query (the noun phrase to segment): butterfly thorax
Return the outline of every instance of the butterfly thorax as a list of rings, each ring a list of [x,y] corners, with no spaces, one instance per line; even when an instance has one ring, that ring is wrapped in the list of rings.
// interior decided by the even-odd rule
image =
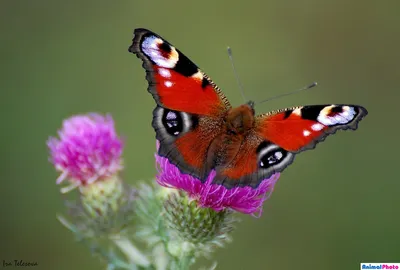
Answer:
[[[247,103],[249,104],[244,104],[238,107],[230,109],[227,113],[226,120],[227,129],[229,133],[234,134],[239,134],[243,135],[244,134],[248,131],[253,128],[254,124],[254,116],[255,114],[254,109],[251,102]]]

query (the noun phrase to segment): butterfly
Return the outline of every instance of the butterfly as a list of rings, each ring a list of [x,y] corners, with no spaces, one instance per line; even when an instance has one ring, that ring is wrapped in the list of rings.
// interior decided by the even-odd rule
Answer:
[[[160,143],[158,155],[165,157],[183,173],[192,175],[204,182],[212,170],[217,171],[212,183],[222,185],[228,188],[243,186],[257,187],[262,180],[282,171],[293,162],[295,155],[305,150],[312,149],[329,135],[334,133],[338,130],[357,129],[358,122],[369,113],[364,107],[356,105],[338,104],[303,106],[288,108],[255,116],[254,102],[249,102],[238,107],[233,108],[218,86],[187,57],[170,43],[154,32],[144,29],[135,29],[133,42],[128,50],[142,60],[148,83],[148,90],[152,95],[157,105],[153,112],[152,125],[156,133],[156,138]]]

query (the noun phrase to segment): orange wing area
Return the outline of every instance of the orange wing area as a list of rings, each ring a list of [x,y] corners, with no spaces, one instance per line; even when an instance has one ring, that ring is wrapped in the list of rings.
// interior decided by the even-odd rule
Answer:
[[[254,147],[251,151],[246,151],[242,150],[242,152],[239,152],[235,159],[230,163],[229,167],[224,167],[226,168],[221,169],[219,173],[231,179],[236,179],[239,181],[241,177],[255,173],[257,169],[257,158]]]
[[[189,113],[209,116],[213,116],[225,110],[226,106],[224,102],[219,95],[210,82],[204,83],[203,80],[208,80],[204,77],[198,78],[193,76],[187,77],[171,69],[160,68],[156,66],[153,66],[154,73],[154,79],[156,91],[159,100],[163,106],[170,109]],[[163,76],[166,72],[169,76]]]
[[[171,162],[178,166],[183,172],[191,174],[195,176],[201,180],[205,180],[213,166],[212,152],[213,144],[217,138],[221,136],[221,132],[223,121],[205,116],[201,116],[197,125],[191,130],[185,133],[174,141],[174,143],[165,147],[170,148],[167,154]]]
[[[176,140],[175,143],[176,147],[186,163],[195,168],[198,169],[202,168],[205,164],[207,156],[207,151],[214,137],[210,137],[206,138],[202,135],[202,129],[196,129],[185,134],[181,137]]]
[[[242,186],[250,185],[254,187],[258,185],[259,181],[258,177],[257,146],[264,140],[254,132],[252,132],[244,141],[243,138],[237,138],[237,141],[233,141],[226,150],[226,154],[227,154],[225,162],[216,168],[217,172],[216,178],[214,179],[214,183],[222,184],[227,187]]]
[[[285,118],[285,111],[274,115],[262,116],[256,118],[257,130],[263,137],[286,150],[296,152],[309,145],[323,136],[328,127],[316,121],[304,119],[299,114],[292,113],[289,117]]]

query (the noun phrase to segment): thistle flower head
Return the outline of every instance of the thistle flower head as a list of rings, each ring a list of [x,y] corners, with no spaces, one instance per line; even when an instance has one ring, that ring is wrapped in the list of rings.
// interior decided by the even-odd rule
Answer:
[[[120,234],[133,219],[133,203],[135,199],[135,190],[124,183],[117,173],[123,168],[121,156],[123,145],[114,128],[114,123],[111,115],[104,116],[96,114],[74,116],[64,120],[62,128],[58,133],[60,138],[50,138],[47,143],[50,150],[50,160],[58,170],[62,172],[56,183],[59,183],[67,178],[72,184],[60,191],[64,193],[75,187],[79,186],[79,200],[65,202],[74,226],[73,231],[81,236],[90,237],[115,234]]]
[[[156,155],[156,159],[159,169],[157,177],[157,182],[162,186],[185,191],[188,195],[190,199],[195,200],[200,207],[207,208],[211,208],[218,212],[227,209],[232,209],[245,214],[251,214],[257,216],[261,216],[263,202],[267,199],[273,190],[275,184],[279,178],[280,174],[276,173],[269,178],[262,181],[257,188],[247,187],[237,187],[228,189],[221,185],[216,184],[212,184],[214,178],[216,174],[213,170],[204,183],[193,176],[181,173],[179,169],[166,158]]]
[[[78,115],[64,120],[62,128],[58,131],[59,139],[52,137],[47,141],[47,145],[50,151],[50,160],[61,174],[57,181],[57,185],[67,178],[77,186],[89,184],[99,179],[110,177],[122,169],[122,161],[121,156],[123,148],[123,143],[116,133],[112,117],[108,115],[104,116],[97,114],[90,114],[88,115]]]

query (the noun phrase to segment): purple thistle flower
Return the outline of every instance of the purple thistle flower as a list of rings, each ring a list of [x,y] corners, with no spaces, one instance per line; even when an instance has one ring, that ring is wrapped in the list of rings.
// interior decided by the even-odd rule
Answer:
[[[211,208],[218,212],[228,208],[232,209],[245,214],[251,214],[257,217],[261,216],[262,210],[263,202],[268,199],[274,188],[275,184],[281,175],[277,172],[268,179],[263,180],[257,188],[245,187],[237,187],[228,189],[221,185],[215,184],[211,184],[216,174],[213,170],[203,184],[199,179],[190,175],[181,173],[180,170],[167,159],[156,154],[156,160],[158,167],[157,183],[168,188],[173,188],[187,192],[188,196],[192,199],[196,200],[200,207]]]
[[[122,169],[122,161],[121,156],[123,148],[123,143],[116,133],[114,126],[114,121],[110,115],[104,116],[93,113],[86,115],[77,115],[64,120],[62,128],[58,133],[59,139],[52,137],[51,136],[47,142],[50,152],[50,160],[54,165],[56,169],[62,173],[56,182],[58,184],[67,178],[72,182],[74,186],[78,186],[92,183],[96,180],[112,176],[117,172]]]

